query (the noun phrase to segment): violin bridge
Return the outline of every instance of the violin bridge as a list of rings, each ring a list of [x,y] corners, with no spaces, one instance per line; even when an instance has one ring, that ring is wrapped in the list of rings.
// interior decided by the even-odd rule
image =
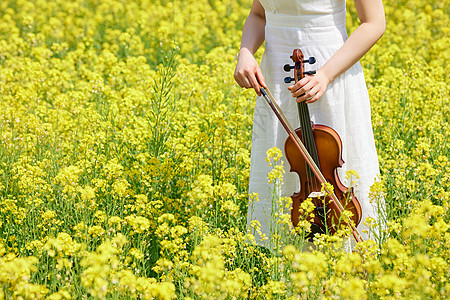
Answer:
[[[308,197],[309,198],[316,198],[323,197],[327,194],[325,192],[319,191],[314,191],[316,192],[311,192]]]

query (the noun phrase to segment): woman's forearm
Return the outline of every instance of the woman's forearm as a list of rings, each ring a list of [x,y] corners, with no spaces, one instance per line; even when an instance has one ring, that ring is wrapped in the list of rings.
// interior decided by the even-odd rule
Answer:
[[[355,5],[361,24],[350,36],[341,48],[329,60],[321,69],[325,74],[329,78],[330,82],[348,69],[363,57],[378,40],[383,34],[385,30],[385,17],[383,5],[381,0],[355,0]]]
[[[244,48],[248,50],[253,55],[257,51],[264,41],[265,37],[265,18],[264,9],[261,7],[255,7],[253,6],[251,11],[244,24],[241,42],[241,50]]]
[[[330,82],[343,73],[363,57],[378,40],[383,35],[385,27],[383,23],[362,23],[351,35],[341,48],[329,59],[321,69],[327,76]]]

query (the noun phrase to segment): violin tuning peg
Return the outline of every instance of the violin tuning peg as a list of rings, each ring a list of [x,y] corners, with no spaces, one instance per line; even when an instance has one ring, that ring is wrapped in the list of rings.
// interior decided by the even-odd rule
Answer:
[[[284,80],[285,83],[289,83],[295,80],[295,78],[289,77],[285,77]]]
[[[295,66],[292,66],[288,64],[285,64],[283,68],[285,70],[283,71],[289,72],[290,70],[295,68]]]
[[[311,75],[316,74],[316,72],[314,69],[313,71],[308,71],[302,73],[305,75]]]
[[[309,59],[307,60],[302,61],[305,63],[314,64],[316,61],[315,57],[309,57]]]

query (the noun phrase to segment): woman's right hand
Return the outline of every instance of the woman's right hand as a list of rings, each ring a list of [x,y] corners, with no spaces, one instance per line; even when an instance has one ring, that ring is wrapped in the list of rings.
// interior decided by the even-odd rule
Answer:
[[[250,51],[246,48],[241,48],[238,57],[236,68],[234,73],[234,77],[239,86],[243,88],[253,88],[258,95],[261,96],[260,87],[267,88],[264,77],[258,64],[256,60]]]

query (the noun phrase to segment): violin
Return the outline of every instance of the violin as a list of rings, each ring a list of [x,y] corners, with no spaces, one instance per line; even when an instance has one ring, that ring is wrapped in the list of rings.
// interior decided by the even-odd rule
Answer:
[[[360,222],[362,217],[362,208],[353,192],[353,188],[348,188],[343,185],[337,174],[337,168],[342,166],[344,162],[342,158],[342,142],[337,132],[328,126],[313,123],[310,119],[307,103],[303,102],[297,103],[300,122],[300,127],[294,131],[269,91],[261,87],[261,93],[278,118],[289,135],[285,143],[285,154],[290,166],[290,171],[298,173],[300,181],[300,191],[292,195],[291,223],[296,227],[299,222],[299,209],[302,202],[310,198],[315,206],[313,218],[311,222],[311,229],[306,238],[311,238],[318,233],[334,234],[342,224],[350,225],[354,238],[359,242],[363,240],[356,227]],[[301,80],[306,74],[315,74],[315,71],[304,71],[304,63],[315,64],[315,58],[311,57],[306,61],[301,49],[295,49],[291,58],[295,64],[292,66],[288,64],[283,67],[286,72],[294,69],[294,77],[286,77],[284,81],[288,83]],[[347,218],[342,216],[344,210],[352,211],[352,216]],[[332,185],[331,190],[325,183]]]
[[[360,204],[353,192],[353,188],[349,189],[342,184],[337,174],[337,168],[342,166],[344,162],[342,159],[342,142],[337,132],[330,127],[311,122],[307,103],[303,102],[298,103],[298,110],[300,122],[300,127],[295,131],[304,144],[306,149],[321,172],[328,183],[332,185],[335,194],[344,208],[352,212],[352,221],[357,225],[361,222],[362,212]],[[310,198],[315,206],[314,217],[311,227],[310,236],[319,233],[326,233],[333,234],[337,231],[338,227],[346,221],[341,218],[341,212],[337,204],[326,197],[321,192],[322,183],[316,176],[312,170],[305,161],[291,137],[288,137],[285,143],[285,154],[291,168],[290,171],[295,172],[300,176],[300,191],[291,196],[293,201],[291,215],[291,220],[294,226],[297,226],[299,219],[299,209],[300,205],[305,199]],[[286,83],[293,81],[297,82],[303,78],[306,74],[314,74],[314,71],[304,72],[304,63],[314,63],[315,59],[312,57],[307,60],[304,59],[304,55],[300,49],[295,49],[291,58],[294,62],[294,66],[284,65],[285,72],[294,69],[294,78],[288,77],[284,79]]]

